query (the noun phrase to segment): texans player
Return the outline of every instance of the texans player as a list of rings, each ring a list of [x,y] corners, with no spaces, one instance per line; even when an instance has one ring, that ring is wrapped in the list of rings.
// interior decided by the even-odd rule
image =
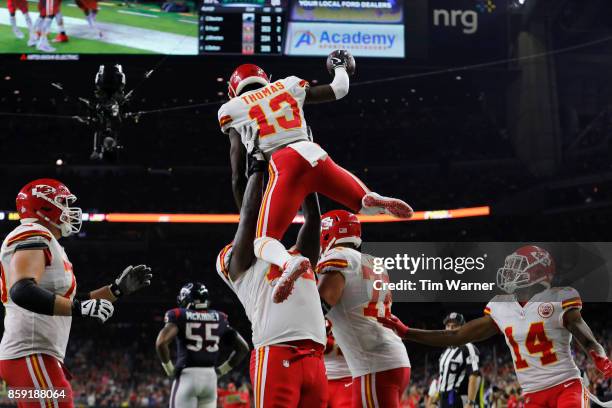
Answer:
[[[248,353],[249,346],[239,333],[230,326],[225,313],[208,308],[209,296],[207,288],[201,283],[188,283],[182,287],[177,298],[179,307],[165,312],[165,325],[159,333],[156,342],[156,348],[164,370],[169,377],[174,377],[170,399],[170,408],[217,408],[217,378],[226,374],[239,364]],[[220,342],[233,348],[228,360],[216,367],[220,349]],[[175,338],[177,342],[177,361],[175,367],[170,359],[169,345]]]
[[[264,161],[250,177],[246,189],[238,229],[233,242],[223,248],[217,259],[217,269],[220,276],[236,294],[243,306],[252,325],[254,350],[251,355],[250,374],[254,392],[255,408],[295,408],[299,407],[325,408],[327,397],[327,381],[322,357],[326,342],[324,318],[318,297],[314,273],[310,272],[301,276],[295,284],[294,294],[282,305],[273,303],[271,294],[275,283],[282,274],[277,266],[253,257],[253,243],[262,193]],[[305,222],[300,230],[295,248],[295,256],[302,254],[315,262],[319,252],[319,238],[320,216],[316,195],[308,195],[304,205]]]
[[[399,336],[383,327],[375,318],[382,316],[389,316],[391,312],[391,293],[387,290],[377,290],[373,288],[373,280],[388,279],[387,273],[374,274],[373,269],[373,259],[370,255],[359,252],[361,241],[361,227],[356,215],[343,210],[334,210],[323,215],[321,221],[321,240],[322,255],[317,266],[317,272],[319,276],[319,290],[323,307],[327,312],[326,317],[333,323],[333,334],[344,354],[353,378],[352,407],[377,407],[394,408],[399,407],[402,395],[410,380],[410,362],[405,348]]]
[[[345,50],[336,50],[328,57],[328,69],[335,74],[331,84],[311,87],[305,80],[292,76],[272,82],[262,69],[252,64],[241,65],[232,74],[229,83],[229,101],[219,108],[218,117],[221,130],[229,135],[231,144],[230,153],[233,190],[237,205],[241,206],[244,184],[245,154],[257,146],[269,162],[269,180],[259,213],[254,248],[256,257],[281,268],[283,274],[274,288],[273,298],[276,303],[282,302],[288,297],[297,278],[311,269],[311,265],[305,256],[291,256],[280,241],[306,196],[311,193],[319,192],[357,212],[368,214],[388,214],[407,219],[413,212],[410,206],[401,200],[381,196],[371,191],[355,176],[335,163],[321,147],[311,141],[303,110],[304,104],[339,100],[348,94],[349,86],[349,75],[355,71],[355,59]]]
[[[149,285],[152,277],[149,268],[143,265],[127,267],[119,277],[111,284],[85,294],[77,294],[77,285],[73,267],[58,239],[79,233],[81,226],[81,209],[70,205],[77,199],[62,182],[51,179],[40,179],[29,183],[21,189],[16,200],[17,210],[20,216],[20,224],[5,239],[0,250],[0,298],[6,310],[4,321],[4,332],[0,345],[0,376],[10,388],[22,388],[59,391],[58,398],[29,402],[25,400],[17,401],[20,408],[40,407],[73,408],[70,378],[63,364],[73,317],[85,317],[104,322],[113,314],[113,302],[119,298]]]
[[[573,336],[606,378],[612,378],[612,364],[581,315],[582,301],[577,291],[569,287],[552,287],[551,283],[555,272],[554,262],[550,254],[542,248],[530,245],[519,248],[505,259],[505,265],[497,271],[497,285],[508,294],[495,296],[485,308],[483,317],[470,321],[458,329],[433,331],[408,328],[395,315],[378,319],[405,339],[433,346],[459,346],[469,342],[486,340],[501,331],[504,336],[513,358],[517,378],[523,391],[526,408],[580,408],[588,406],[589,397],[593,398],[582,384],[580,372],[572,358],[570,344]]]
[[[327,374],[328,384],[328,397],[327,408],[352,408],[352,384],[353,380],[350,370],[342,352],[333,335],[332,328],[332,323],[327,319],[325,320],[327,336],[327,342],[324,354],[324,361]]]

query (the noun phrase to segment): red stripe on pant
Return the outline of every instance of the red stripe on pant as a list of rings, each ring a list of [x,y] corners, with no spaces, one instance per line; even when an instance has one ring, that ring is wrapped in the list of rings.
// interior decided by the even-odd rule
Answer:
[[[50,389],[61,391],[65,391],[65,398],[60,400],[56,399],[43,400],[35,402],[30,402],[18,401],[18,408],[73,408],[73,397],[71,385],[66,377],[66,372],[62,364],[55,358],[51,356],[43,354],[34,354],[22,358],[7,360],[0,360],[0,378],[5,381],[9,388]]]
[[[369,374],[354,378],[353,383],[353,396],[352,403],[353,408],[399,408],[402,394],[409,385],[411,371],[409,367],[402,367],[398,368]]]
[[[254,408],[327,408],[327,381],[325,368],[322,357],[323,346],[310,341],[305,341],[312,345],[303,344],[297,347],[286,345],[275,345],[258,348],[252,351],[250,365],[250,373],[254,395]],[[316,348],[316,352],[308,352],[314,348]]]
[[[366,186],[355,176],[337,164],[329,157],[324,160],[320,160],[314,168],[296,151],[288,146],[275,152],[272,156],[269,167],[270,177],[260,209],[256,237],[266,236],[277,239],[281,239],[288,228],[306,196],[314,192],[320,193],[356,212],[360,211],[362,197],[369,192]]]

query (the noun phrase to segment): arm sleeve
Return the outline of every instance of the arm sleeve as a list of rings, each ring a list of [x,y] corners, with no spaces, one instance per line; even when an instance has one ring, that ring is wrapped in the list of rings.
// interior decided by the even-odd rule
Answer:
[[[26,229],[18,232],[11,236],[7,240],[6,248],[11,248],[15,251],[26,250],[34,250],[38,249],[44,251],[46,265],[50,265],[52,261],[52,255],[49,246],[52,239],[51,234],[47,231],[42,230],[35,227],[30,227]]]
[[[317,265],[316,270],[317,274],[323,274],[335,271],[339,272],[346,276],[346,274],[350,272],[351,263],[347,256],[340,251],[336,250],[331,250],[326,253]]]
[[[221,277],[227,284],[231,283],[229,279],[229,263],[231,258],[232,246],[232,242],[223,248],[220,252],[217,257],[216,264],[216,268],[218,273]]]
[[[231,115],[227,112],[226,105],[224,105],[219,109],[218,114],[218,119],[220,128],[223,133],[228,134],[229,130],[232,125],[233,119]]]
[[[470,374],[479,372],[479,351],[472,343],[468,343],[465,345],[466,349],[466,365]]]
[[[339,67],[334,70],[334,79],[330,85],[332,89],[337,100],[341,99],[349,93],[349,78],[346,69],[342,67]]]
[[[55,294],[48,290],[37,285],[35,280],[31,278],[27,279],[22,279],[13,284],[10,290],[10,297],[15,304],[25,309],[35,313],[47,315],[53,315],[55,303]]]
[[[570,310],[575,309],[582,310],[582,301],[580,296],[577,290],[571,287],[566,287],[559,289],[559,301],[561,302],[561,306],[562,310],[559,316],[559,324],[564,327],[564,316],[566,312]]]

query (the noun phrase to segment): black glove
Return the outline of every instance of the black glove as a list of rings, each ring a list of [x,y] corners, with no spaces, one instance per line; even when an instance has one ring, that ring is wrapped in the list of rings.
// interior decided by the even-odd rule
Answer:
[[[133,268],[131,265],[126,268],[110,287],[112,292],[115,297],[119,297],[125,295],[130,294],[138,290],[150,285],[153,276],[151,273],[151,268],[145,265],[139,265]]]
[[[342,49],[338,49],[329,54],[326,64],[329,73],[333,75],[335,69],[339,67],[345,68],[348,74],[351,75],[355,72],[355,61],[349,51]]]
[[[74,299],[72,307],[72,317],[89,317],[97,319],[103,323],[107,321],[113,314],[114,308],[111,302],[105,299],[92,299],[81,301]]]

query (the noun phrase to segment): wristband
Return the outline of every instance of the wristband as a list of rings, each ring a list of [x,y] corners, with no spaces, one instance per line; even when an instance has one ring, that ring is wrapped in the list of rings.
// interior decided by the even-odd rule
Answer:
[[[80,300],[79,300],[75,298],[72,303],[72,316],[75,317],[82,317],[82,311],[81,304]]]
[[[229,363],[229,361],[224,362],[224,363],[217,367],[217,371],[220,376],[222,376],[226,374],[232,370],[232,366]]]
[[[171,360],[167,361],[169,362],[163,362],[161,363],[164,370],[166,374],[170,377],[172,377],[174,374],[175,369]]]
[[[113,282],[110,286],[110,290],[113,295],[117,298],[121,297],[122,296],[122,292],[117,283],[115,282]]]

